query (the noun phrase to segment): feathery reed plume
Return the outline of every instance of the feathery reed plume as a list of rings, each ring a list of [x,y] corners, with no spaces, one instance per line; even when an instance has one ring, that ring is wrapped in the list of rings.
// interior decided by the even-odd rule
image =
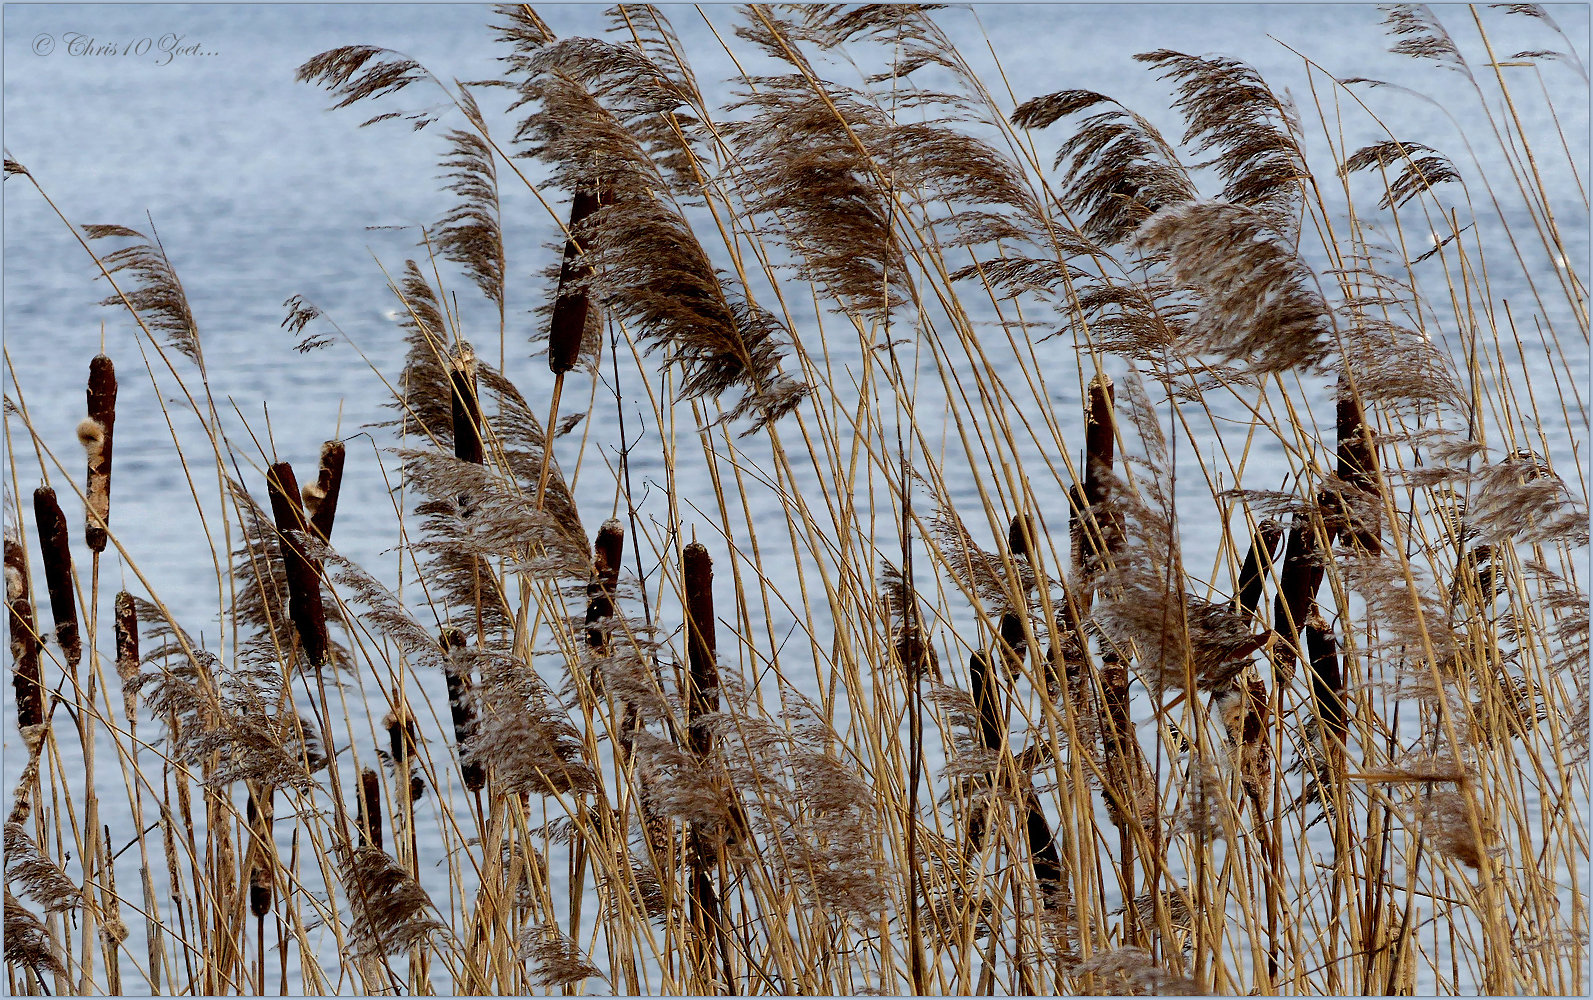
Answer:
[[[462,345],[449,369],[450,393],[452,414],[451,419],[455,457],[463,462],[480,465],[484,462],[484,447],[480,401],[477,393],[476,374],[473,353]]]
[[[322,87],[338,98],[332,109],[346,107],[357,102],[395,93],[412,84],[427,78],[427,73],[418,63],[391,50],[375,46],[357,45],[337,48],[318,54],[297,68],[295,81]],[[388,113],[369,120],[364,125],[395,116]],[[419,117],[417,129],[430,120]]]
[[[425,792],[425,781],[415,770],[417,752],[418,726],[412,714],[405,705],[398,705],[382,719],[382,726],[388,736],[389,745],[386,754],[400,788],[407,788],[409,802],[415,802],[422,798]]]
[[[538,926],[528,926],[520,933],[517,948],[519,958],[531,965],[530,982],[535,986],[546,988],[571,986],[591,977],[608,981],[581,950],[577,943],[561,931],[556,924],[549,923]]]
[[[251,848],[249,906],[251,914],[257,918],[263,918],[270,912],[275,894],[275,878],[270,847],[274,817],[273,797],[275,790],[267,789],[259,796],[250,788],[246,803],[246,819],[251,838]]]
[[[1160,68],[1162,77],[1177,81],[1179,95],[1172,106],[1183,114],[1186,122],[1185,144],[1193,154],[1216,153],[1210,164],[1225,184],[1221,196],[1224,200],[1258,209],[1268,217],[1279,234],[1293,233],[1297,222],[1303,184],[1309,176],[1304,160],[1299,117],[1291,102],[1267,85],[1252,67],[1238,60],[1219,56],[1198,57],[1164,49],[1136,55],[1135,59]]]
[[[290,463],[280,462],[270,466],[267,478],[268,493],[285,565],[289,597],[289,615],[295,626],[304,653],[310,665],[317,668],[327,665],[330,645],[320,587],[320,567],[309,556],[305,541],[308,527],[300,499],[300,491]]]
[[[380,852],[383,848],[383,830],[380,776],[373,768],[363,768],[357,790],[356,819],[361,848],[373,848]]]
[[[1392,181],[1385,180],[1385,190],[1378,203],[1380,209],[1396,208],[1441,183],[1461,180],[1461,176],[1446,157],[1429,147],[1419,143],[1388,140],[1364,146],[1347,156],[1339,170],[1339,176],[1346,177],[1352,173],[1376,167],[1385,169],[1397,165],[1399,170]]]
[[[339,872],[353,915],[350,931],[354,953],[362,959],[399,954],[426,943],[434,933],[447,930],[446,924],[439,920],[430,898],[409,873],[378,847],[362,846],[349,853]]]
[[[690,746],[699,761],[706,763],[713,751],[714,739],[705,717],[719,710],[719,683],[716,649],[711,557],[703,544],[694,541],[683,549],[683,575],[688,654],[687,714]],[[711,981],[715,964],[715,953],[726,931],[721,920],[719,896],[712,877],[718,862],[719,849],[710,832],[702,823],[693,823],[689,831],[687,861],[690,871],[691,920],[694,927],[697,970],[703,982]],[[723,954],[727,967],[730,956]]]
[[[1372,433],[1360,401],[1342,372],[1338,383],[1336,411],[1337,449],[1337,476],[1366,499],[1365,503],[1339,493],[1335,499],[1345,523],[1344,533],[1369,554],[1375,555],[1381,552],[1380,514],[1378,496],[1378,470]]]
[[[570,720],[568,712],[534,670],[519,657],[478,647],[451,652],[458,662],[480,662],[480,680],[475,689],[478,713],[475,732],[465,748],[465,761],[491,768],[495,786],[510,792],[544,795],[584,794],[597,788],[598,775],[586,757],[584,742]]]
[[[1105,103],[1111,107],[1081,119],[1077,132],[1060,147],[1055,164],[1068,179],[1062,190],[1062,202],[1074,218],[1080,218],[1083,235],[1108,246],[1126,242],[1144,222],[1166,207],[1182,204],[1197,197],[1193,183],[1168,142],[1150,122],[1102,94],[1085,90],[1068,90],[1034,98],[1019,105],[1010,116],[1013,124],[1025,129],[1043,129],[1062,119]]]
[[[139,685],[139,643],[137,609],[131,594],[122,590],[116,595],[114,603],[114,628],[117,671],[121,684],[125,716],[130,727],[137,728],[137,697]]]
[[[461,776],[466,789],[473,792],[478,791],[485,786],[485,770],[479,762],[464,760],[463,749],[475,730],[475,712],[472,677],[463,657],[453,656],[454,651],[465,649],[468,644],[464,633],[456,628],[447,628],[441,633],[440,644],[445,654],[444,667],[450,713],[457,747],[461,756]]]
[[[54,623],[54,634],[68,664],[75,667],[81,661],[82,649],[73,583],[73,572],[67,521],[52,488],[41,486],[34,491],[34,506],[40,542],[40,550]]]
[[[494,151],[488,141],[475,131],[451,130],[444,136],[450,147],[441,165],[446,170],[447,190],[458,196],[459,201],[435,226],[436,245],[444,257],[461,265],[486,298],[497,307],[501,321],[504,314],[506,264]],[[460,105],[467,119],[478,129],[484,128],[481,113],[470,90],[461,85],[459,89]]]
[[[25,551],[12,525],[6,525],[4,537],[4,559],[10,647],[13,663],[13,683],[16,701],[17,723],[25,741],[29,741],[29,731],[45,722],[45,694],[39,656],[41,643],[31,600],[31,584]]]
[[[121,225],[87,225],[81,228],[89,239],[128,239],[133,243],[104,256],[103,262],[110,274],[129,272],[138,284],[133,290],[105,298],[100,304],[106,306],[126,306],[139,316],[150,331],[165,334],[168,344],[195,364],[203,375],[205,366],[199,333],[182,285],[158,238]]]
[[[1252,533],[1250,545],[1240,571],[1234,609],[1247,617],[1253,617],[1259,608],[1265,580],[1270,571],[1284,535],[1282,527],[1278,522],[1269,518],[1263,518]]]
[[[110,493],[116,401],[118,385],[112,360],[103,354],[91,359],[87,388],[87,418],[78,426],[78,437],[87,454],[87,472],[85,540],[92,552],[103,552],[108,542],[107,528],[110,508]]]
[[[66,976],[66,969],[43,921],[25,907],[7,888],[4,893],[4,957],[7,964],[23,966],[33,972],[40,988],[47,992],[43,977],[46,972],[58,978]]]
[[[1194,293],[1199,301],[1178,352],[1187,355],[1213,354],[1219,364],[1240,364],[1253,376],[1293,369],[1314,369],[1322,364],[1334,346],[1334,320],[1311,271],[1284,235],[1279,235],[1270,217],[1254,208],[1228,202],[1191,202],[1163,209],[1141,226],[1134,237],[1140,246],[1163,254],[1169,273],[1178,284]]]
[[[556,293],[553,305],[548,336],[548,362],[550,370],[556,375],[562,375],[575,367],[587,344],[599,342],[588,330],[600,319],[592,309],[588,285],[592,270],[584,260],[580,242],[586,220],[602,206],[601,198],[595,191],[577,190],[574,195]]]
[[[346,452],[345,443],[339,439],[323,442],[320,455],[316,482],[305,484],[302,493],[303,508],[316,535],[324,543],[329,543],[337,509],[343,475]]]
[[[61,912],[81,905],[82,897],[78,887],[58,864],[43,854],[20,822],[11,821],[4,825],[4,860],[6,881],[19,883],[23,895],[42,906],[46,913]]]
[[[1122,947],[1097,953],[1073,968],[1073,973],[1078,976],[1096,976],[1097,988],[1107,995],[1198,996],[1205,992],[1198,984],[1187,978],[1170,972],[1158,965],[1149,953],[1139,947]]]
[[[882,562],[880,573],[881,597],[892,622],[891,648],[896,662],[908,678],[923,677],[940,678],[938,659],[933,645],[925,633],[915,591],[899,569],[887,562]]]

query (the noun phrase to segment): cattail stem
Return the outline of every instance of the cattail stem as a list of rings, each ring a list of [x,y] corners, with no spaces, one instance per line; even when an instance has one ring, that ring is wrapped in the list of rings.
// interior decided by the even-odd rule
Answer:
[[[79,428],[79,437],[87,453],[87,490],[85,539],[90,549],[96,553],[103,552],[107,545],[115,413],[118,385],[112,360],[101,353],[91,360],[87,389],[87,418]]]
[[[25,742],[29,742],[30,731],[45,721],[45,694],[40,663],[40,641],[31,598],[31,586],[26,554],[20,540],[8,531],[4,539],[4,559],[10,647],[13,663],[13,682],[16,700],[17,723]]]
[[[289,615],[297,631],[303,652],[311,666],[319,668],[326,664],[330,646],[320,588],[320,570],[316,562],[309,557],[303,535],[309,527],[300,501],[300,493],[291,464],[280,461],[269,468],[267,479],[268,492],[276,528],[279,532],[289,594]]]
[[[81,661],[82,649],[73,581],[73,566],[67,522],[52,487],[42,486],[34,491],[34,506],[40,543],[40,551],[54,622],[55,636],[68,664],[75,669]]]

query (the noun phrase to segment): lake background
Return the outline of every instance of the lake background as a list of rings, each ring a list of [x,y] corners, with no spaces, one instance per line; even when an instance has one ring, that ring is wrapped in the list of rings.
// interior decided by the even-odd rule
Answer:
[[[396,444],[388,431],[353,439],[359,429],[390,417],[388,392],[371,367],[392,379],[402,366],[403,348],[387,278],[418,252],[417,233],[453,206],[437,179],[446,123],[415,134],[393,122],[360,130],[364,107],[329,113],[326,93],[293,81],[295,68],[312,55],[343,44],[366,43],[399,49],[445,79],[478,80],[499,72],[488,8],[466,5],[11,5],[4,11],[5,144],[75,224],[154,225],[187,291],[197,321],[215,397],[238,410],[223,417],[230,434],[249,442],[244,421],[305,475],[323,439],[352,438],[335,541],[339,550],[391,582],[397,578],[396,521],[374,450]],[[69,232],[25,181],[7,180],[4,190],[4,325],[9,395],[24,401],[44,443],[74,477],[82,475],[76,440],[88,360],[104,346],[120,373],[112,525],[155,590],[194,636],[213,641],[218,628],[214,573],[183,472],[173,460],[162,399],[183,442],[202,449],[204,440],[163,367],[144,375],[132,324],[121,310],[96,306],[109,291]],[[1454,72],[1387,53],[1378,10],[1370,5],[999,5],[937,14],[975,67],[998,80],[980,30],[986,33],[1019,100],[1069,87],[1102,90],[1177,136],[1166,85],[1131,56],[1160,47],[1243,58],[1302,106],[1309,154],[1320,138],[1309,79],[1296,49],[1336,76],[1386,79],[1438,100],[1466,129],[1482,129],[1474,95]],[[507,371],[539,410],[552,383],[537,347],[541,323],[530,314],[548,292],[542,269],[557,253],[558,226],[523,188],[503,184],[510,295]],[[1453,122],[1413,96],[1384,90],[1362,93],[1404,138],[1445,151],[1469,177],[1498,165],[1469,163]],[[703,21],[726,28],[737,16],[729,6],[666,7],[705,88],[736,73]],[[1571,261],[1533,261],[1588,273],[1586,207],[1562,158],[1545,157],[1554,209],[1575,252]],[[1542,78],[1586,177],[1587,83],[1567,67],[1546,63]],[[346,339],[304,356],[281,323],[292,295],[304,295],[339,325]],[[1500,52],[1558,47],[1561,41],[1534,22],[1489,11],[1483,15]],[[610,514],[615,490],[596,457],[577,488],[589,530]],[[600,7],[546,4],[537,8],[559,35],[602,32]],[[1585,483],[1585,425],[1543,428],[1557,446],[1556,467]],[[478,349],[496,362],[496,318],[457,280],[466,326],[479,323]],[[15,424],[6,486],[28,496],[40,474]],[[597,449],[619,440],[602,389],[587,432]],[[1214,578],[1215,540],[1186,539],[1190,571]],[[1588,38],[1588,7],[1556,6],[1551,12],[1573,40]],[[1586,337],[1567,321],[1561,341],[1573,370],[1586,374]],[[1541,100],[1522,100],[1529,134],[1557,141]],[[1382,137],[1364,114],[1345,113],[1348,147]],[[8,705],[5,771],[9,793],[23,764]],[[1463,46],[1476,37],[1466,8],[1437,7]],[[138,588],[112,551],[102,572],[107,589]],[[1244,486],[1276,489],[1278,477],[1261,456]],[[1058,411],[1078,411],[1074,379],[1056,377]],[[656,474],[643,438],[631,468],[641,484]],[[100,754],[102,790],[123,784],[110,753]],[[767,497],[753,515],[778,524],[786,512]],[[136,853],[118,870],[120,885],[137,885]],[[241,476],[263,498],[263,462]],[[565,412],[584,404],[585,386],[565,391]],[[1062,128],[1036,137],[1043,154],[1056,148]],[[562,442],[560,456],[572,463],[580,433]],[[954,498],[974,500],[972,482],[952,485]],[[644,517],[663,516],[657,495],[642,505]],[[60,491],[80,545],[70,489]],[[451,740],[425,719],[438,750]],[[1504,287],[1498,295],[1525,302],[1525,289]],[[441,677],[424,693],[441,704]]]

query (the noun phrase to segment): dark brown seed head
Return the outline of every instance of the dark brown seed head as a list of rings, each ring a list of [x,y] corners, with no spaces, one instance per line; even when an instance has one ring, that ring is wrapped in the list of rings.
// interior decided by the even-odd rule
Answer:
[[[41,486],[34,492],[34,505],[40,542],[40,550],[53,617],[55,636],[68,664],[75,666],[81,662],[82,650],[73,583],[73,568],[67,521],[52,488]]]
[[[445,661],[445,674],[450,710],[457,746],[462,749],[475,730],[475,708],[472,700],[473,682],[468,666],[453,653],[466,648],[468,642],[463,632],[456,628],[448,628],[441,633],[441,645],[447,657]],[[479,790],[486,783],[484,769],[479,762],[469,761],[462,764],[461,773],[464,785],[470,791]]]
[[[1265,519],[1258,523],[1252,535],[1250,547],[1240,571],[1238,593],[1236,597],[1236,609],[1244,614],[1253,616],[1259,607],[1264,583],[1283,537],[1283,529],[1276,521]]]
[[[719,706],[711,558],[705,546],[695,541],[684,548],[683,567],[690,681],[688,711],[692,726],[691,739],[694,751],[705,755],[711,747],[711,738],[706,729],[696,725],[697,718],[705,714],[717,711]]]
[[[585,285],[591,274],[590,268],[581,260],[578,231],[584,221],[600,207],[600,199],[591,191],[577,191],[574,198],[568,229],[572,235],[566,241],[549,333],[548,359],[550,370],[557,375],[573,369],[578,362],[591,310],[590,294]]]
[[[18,729],[24,732],[44,722],[44,690],[39,656],[40,646],[37,626],[31,601],[31,589],[26,554],[19,539],[8,529],[4,538],[4,563],[10,646],[13,664]]]
[[[275,524],[279,534],[289,593],[289,615],[294,624],[306,657],[312,666],[319,667],[326,665],[330,644],[321,597],[319,567],[308,555],[302,536],[309,526],[300,503],[300,492],[291,464],[280,461],[269,468],[267,479],[268,491]]]
[[[357,823],[362,847],[374,847],[380,851],[383,847],[381,790],[379,774],[373,769],[365,767],[361,774],[357,807]]]
[[[137,711],[137,695],[139,687],[139,643],[137,613],[132,595],[125,591],[116,594],[114,623],[117,672],[121,682],[125,714],[130,725],[136,725]]]
[[[303,504],[312,528],[323,542],[329,542],[336,513],[346,454],[345,444],[340,439],[324,442],[321,450],[316,482],[305,486],[303,492]]]
[[[1032,558],[1033,545],[1037,542],[1033,518],[1024,514],[1014,515],[1010,523],[1008,539],[1009,552],[1014,558],[1019,557]]]
[[[451,400],[455,457],[464,462],[480,465],[484,460],[484,442],[481,424],[482,419],[474,372],[469,364],[457,364],[450,368]]]
[[[110,358],[102,354],[92,358],[87,387],[88,420],[80,427],[79,434],[88,455],[86,521],[85,538],[90,550],[102,553],[109,542],[107,529],[110,507],[110,486],[116,401],[118,386],[113,363]]]

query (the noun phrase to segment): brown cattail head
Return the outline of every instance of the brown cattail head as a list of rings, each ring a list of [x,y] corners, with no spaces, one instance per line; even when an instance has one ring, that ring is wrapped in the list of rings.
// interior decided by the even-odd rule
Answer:
[[[983,652],[974,652],[970,658],[970,677],[973,689],[973,698],[979,723],[981,744],[988,751],[998,751],[1005,745],[1007,736],[1007,723],[1003,712],[999,689],[989,656]]]
[[[345,444],[338,439],[322,443],[317,478],[314,483],[305,485],[302,492],[303,506],[311,526],[322,542],[329,542],[335,518],[346,454]]]
[[[116,658],[116,667],[121,683],[125,714],[130,727],[136,726],[137,712],[137,696],[139,688],[139,639],[136,607],[132,595],[125,591],[117,593],[114,604],[114,623]]]
[[[998,633],[998,650],[1011,678],[1016,678],[1021,674],[1027,647],[1024,618],[1013,612],[1005,612],[1000,619]]]
[[[480,465],[484,462],[484,444],[481,412],[474,367],[468,352],[462,351],[460,360],[450,367],[452,415],[455,457],[464,462]]]
[[[107,545],[115,411],[118,385],[112,360],[103,354],[92,358],[87,387],[87,419],[79,425],[78,434],[87,454],[87,488],[85,540],[92,551],[103,552]]]
[[[31,601],[31,588],[26,555],[19,538],[9,528],[4,535],[4,565],[10,646],[13,661],[14,683],[18,727],[26,740],[28,731],[44,722],[44,690],[39,656],[40,648],[37,626]]]
[[[1114,428],[1114,392],[1112,380],[1104,375],[1098,375],[1089,382],[1087,392],[1085,433],[1086,444],[1085,481],[1085,501],[1092,506],[1099,506],[1108,499],[1115,447]]]
[[[617,519],[610,519],[601,526],[593,544],[594,575],[587,589],[589,599],[586,616],[588,646],[601,652],[607,645],[607,630],[604,623],[615,614],[614,595],[616,590],[623,551],[624,528]]]
[[[688,718],[691,726],[691,747],[698,755],[706,755],[712,747],[711,737],[706,727],[697,724],[701,716],[718,710],[719,705],[711,558],[706,547],[694,541],[685,547],[683,555],[683,569],[688,652],[689,680]]]
[[[1371,428],[1367,424],[1361,403],[1341,373],[1337,395],[1337,476],[1351,487],[1370,498],[1376,498],[1378,491],[1378,472]],[[1381,553],[1381,537],[1375,509],[1367,516],[1355,516],[1355,512],[1366,505],[1345,501],[1340,503],[1349,517],[1347,533],[1356,545],[1373,555]]]
[[[1265,579],[1277,554],[1279,544],[1283,538],[1283,529],[1276,521],[1265,519],[1258,523],[1252,535],[1250,546],[1241,569],[1235,601],[1236,610],[1247,616],[1253,616],[1259,607]]]
[[[468,666],[453,654],[466,648],[468,642],[463,632],[456,628],[446,628],[441,635],[441,644],[446,657],[444,663],[449,705],[457,746],[463,748],[475,730],[475,708],[472,700],[473,682]],[[461,771],[463,782],[467,790],[476,791],[485,786],[485,772],[481,764],[475,760],[462,763]]]
[[[1325,747],[1342,747],[1346,737],[1346,707],[1344,701],[1344,689],[1335,635],[1331,628],[1319,614],[1314,611],[1304,624],[1306,647],[1311,667],[1313,700],[1320,723]]]
[[[1009,526],[1008,545],[1010,554],[1015,558],[1020,557],[1032,559],[1033,548],[1037,540],[1034,519],[1025,513],[1013,516]]]
[[[1051,829],[1042,809],[1038,795],[1031,791],[1027,799],[1025,831],[1028,844],[1031,867],[1039,888],[1044,906],[1049,909],[1061,904],[1063,870],[1058,849]]]
[[[423,779],[414,772],[418,734],[418,727],[415,720],[407,708],[400,706],[383,718],[383,725],[389,737],[389,755],[401,788],[407,784],[411,801],[417,801],[424,796],[425,787]]]
[[[585,284],[591,276],[590,267],[583,263],[577,233],[583,222],[601,207],[602,201],[595,192],[578,190],[574,196],[568,229],[571,235],[566,241],[549,331],[548,361],[550,370],[558,376],[574,368],[579,359],[591,313],[590,293]]]
[[[379,775],[374,769],[366,768],[362,770],[357,805],[357,822],[361,847],[373,847],[379,850],[383,849],[381,790]]]
[[[34,505],[47,588],[50,600],[56,638],[68,664],[75,666],[81,662],[82,649],[75,598],[68,526],[53,489],[41,486],[34,492]]]
[[[279,533],[289,593],[289,616],[294,624],[306,657],[312,666],[320,667],[326,664],[330,645],[320,590],[319,566],[308,556],[303,537],[309,526],[300,503],[300,492],[291,465],[285,461],[270,466],[267,478],[268,491],[275,525]]]
[[[259,800],[253,790],[249,791],[246,806],[246,815],[252,839],[249,903],[251,914],[259,919],[270,912],[274,897],[275,879],[268,846],[271,841],[274,816],[273,798],[274,790],[266,789]]]
[[[1296,514],[1287,535],[1274,612],[1274,629],[1283,640],[1274,646],[1274,676],[1281,682],[1292,676],[1292,668],[1301,650],[1300,631],[1315,609],[1315,596],[1323,578],[1325,568],[1316,529],[1308,513]]]

